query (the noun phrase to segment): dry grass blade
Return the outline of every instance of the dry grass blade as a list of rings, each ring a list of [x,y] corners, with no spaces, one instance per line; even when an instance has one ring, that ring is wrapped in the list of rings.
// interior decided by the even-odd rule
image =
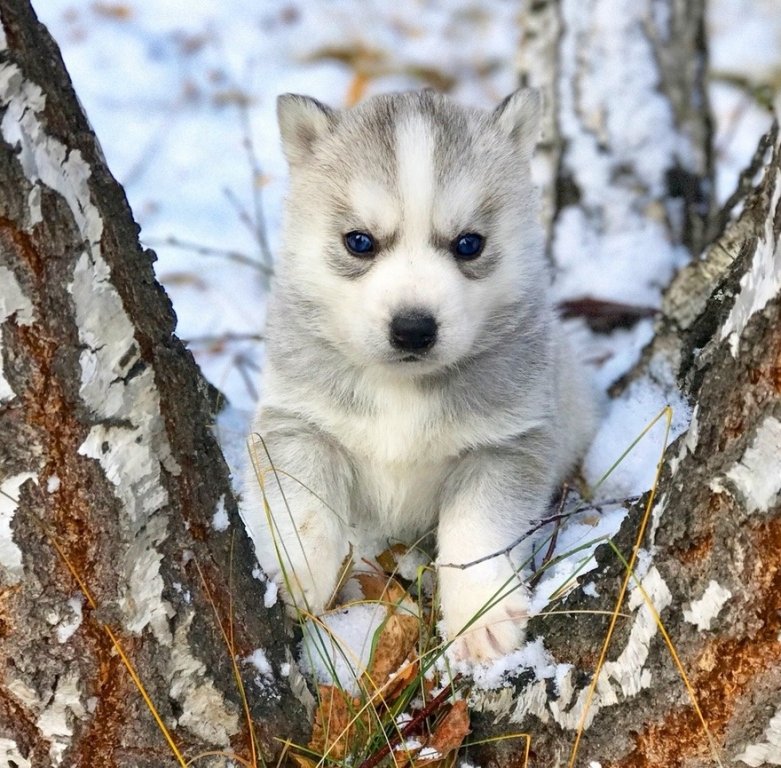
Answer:
[[[213,750],[200,753],[187,761],[187,766],[193,766],[200,760],[209,757],[223,757],[233,762],[237,762],[241,765],[247,768],[251,768],[251,764],[245,759],[238,756],[233,753],[229,753],[221,750]]]

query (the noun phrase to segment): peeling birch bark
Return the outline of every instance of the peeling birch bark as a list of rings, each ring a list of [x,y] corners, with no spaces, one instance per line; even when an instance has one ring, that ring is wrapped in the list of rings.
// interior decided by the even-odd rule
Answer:
[[[163,766],[177,763],[104,629],[107,625],[118,638],[182,753],[189,759],[205,751],[222,750],[249,758],[249,732],[222,627],[231,634],[261,751],[270,759],[279,749],[273,737],[301,737],[307,729],[306,708],[291,691],[291,677],[278,674],[290,661],[280,607],[264,608],[265,585],[253,576],[254,556],[238,515],[227,468],[212,433],[209,386],[174,333],[174,314],[152,271],[153,253],[141,250],[132,216],[121,188],[110,175],[95,138],[79,106],[54,43],[24,0],[9,0],[0,7],[0,424],[0,763],[42,766]],[[261,648],[275,675],[264,678],[243,661]],[[211,523],[218,507],[228,516],[218,531]],[[199,765],[224,765],[224,757],[200,759]]]

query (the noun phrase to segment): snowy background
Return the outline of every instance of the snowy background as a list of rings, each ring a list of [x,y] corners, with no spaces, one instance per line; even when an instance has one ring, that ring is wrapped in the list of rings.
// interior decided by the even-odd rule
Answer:
[[[178,318],[178,335],[187,341],[208,378],[227,396],[231,406],[220,420],[221,440],[234,467],[243,454],[262,367],[265,293],[273,256],[278,247],[286,171],[279,144],[275,115],[275,96],[288,91],[310,94],[334,106],[347,106],[372,93],[428,85],[445,89],[463,102],[491,108],[515,87],[519,3],[502,0],[395,0],[391,3],[374,0],[255,0],[130,0],[110,1],[38,0],[36,10],[61,47],[66,65],[114,174],[123,185],[141,229],[142,242],[158,252],[157,274],[172,299]],[[771,120],[767,105],[781,85],[781,16],[777,0],[714,0],[710,3],[711,99],[716,118],[717,195],[725,201]],[[607,415],[596,449],[586,462],[586,474],[593,483],[672,395],[642,385]],[[604,498],[642,492],[650,486],[664,433],[660,425],[600,491]],[[608,339],[584,341],[606,362],[595,372],[603,390],[629,366],[652,329],[648,320],[628,332],[616,332]],[[561,549],[611,534],[621,514],[572,527],[562,537]],[[573,568],[552,569],[540,585],[535,603],[540,609]],[[578,292],[600,296],[600,285],[625,280],[607,264],[586,286],[578,275]],[[676,403],[675,433],[686,427],[688,412],[684,404]],[[567,298],[567,275],[562,275],[557,296]]]
[[[519,36],[517,2],[395,0],[392,4],[367,0],[256,0],[137,0],[101,1],[47,0],[35,3],[37,12],[58,42],[78,94],[102,144],[111,170],[124,186],[142,233],[142,241],[158,253],[157,273],[173,301],[179,321],[178,334],[188,341],[207,377],[223,391],[236,411],[233,425],[241,432],[256,399],[262,351],[264,293],[272,254],[277,250],[286,171],[280,149],[275,118],[275,95],[288,91],[309,93],[335,106],[348,105],[370,93],[431,85],[448,88],[454,97],[478,106],[493,106],[515,87],[514,63]],[[712,99],[717,118],[718,195],[725,199],[771,118],[759,103],[781,84],[781,17],[776,0],[714,0],[710,4]]]

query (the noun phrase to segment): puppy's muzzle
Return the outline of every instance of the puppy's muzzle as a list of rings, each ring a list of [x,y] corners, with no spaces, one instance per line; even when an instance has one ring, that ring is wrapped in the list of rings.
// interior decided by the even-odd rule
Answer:
[[[437,323],[434,317],[426,312],[416,311],[406,311],[393,316],[390,326],[390,343],[395,349],[406,352],[425,352],[435,344],[437,336]]]

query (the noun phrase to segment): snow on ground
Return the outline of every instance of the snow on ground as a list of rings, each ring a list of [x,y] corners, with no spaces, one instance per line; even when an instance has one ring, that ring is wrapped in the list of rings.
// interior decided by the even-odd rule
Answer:
[[[37,11],[59,43],[78,94],[99,137],[111,169],[124,186],[142,231],[142,241],[158,251],[157,274],[174,302],[180,336],[188,341],[204,372],[232,403],[220,420],[221,438],[232,466],[239,466],[259,382],[265,298],[271,256],[278,248],[286,172],[275,127],[275,96],[287,91],[308,93],[339,107],[370,93],[428,85],[449,87],[455,97],[479,106],[492,106],[515,87],[513,64],[518,36],[516,3],[503,1],[453,0],[443,3],[420,0],[336,0],[326,3],[309,0],[202,0],[196,3],[179,0],[38,0]],[[759,104],[765,92],[781,86],[781,19],[776,0],[712,0],[709,4],[713,82],[710,95],[716,114],[717,195],[725,200],[771,118]],[[676,393],[639,381],[618,402],[608,405],[601,431],[585,463],[586,479],[593,485]],[[548,569],[534,596],[535,610],[543,610],[550,596],[570,581],[574,569],[588,570],[590,552],[619,526],[624,506],[613,502],[598,513],[587,511],[560,532],[558,552],[580,550],[571,562]],[[596,382],[601,391],[632,365],[653,333],[650,320],[629,330],[598,337],[575,325],[575,332],[596,368]],[[601,500],[638,494],[649,488],[662,445],[662,426],[658,423],[605,481],[596,496]],[[359,618],[337,613],[327,619],[333,635],[345,637],[360,665],[380,618],[362,605]],[[636,276],[616,274],[615,261],[604,254],[599,268],[577,276],[578,292],[625,296],[625,286]],[[667,274],[681,257],[666,245],[647,240],[623,245],[663,259],[649,273]],[[538,666],[543,677],[552,675],[542,649],[526,649],[508,663]],[[322,634],[310,633],[305,644],[305,662],[321,678],[325,672],[315,661]],[[685,428],[689,414],[686,404],[674,402],[675,433]],[[563,261],[559,293],[564,296],[577,266]],[[657,288],[635,285],[642,301],[656,301]],[[580,243],[577,220],[558,231]],[[578,255],[561,241],[556,252]],[[225,523],[218,509],[213,523],[218,529]],[[338,676],[349,678],[349,669],[340,667]]]
[[[329,612],[316,621],[310,619],[304,626],[304,635],[300,656],[302,670],[322,683],[335,683],[355,697],[360,692],[358,680],[369,665],[371,656],[373,639],[386,618],[387,608],[379,603],[352,605],[348,608]]]

